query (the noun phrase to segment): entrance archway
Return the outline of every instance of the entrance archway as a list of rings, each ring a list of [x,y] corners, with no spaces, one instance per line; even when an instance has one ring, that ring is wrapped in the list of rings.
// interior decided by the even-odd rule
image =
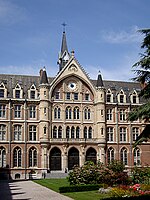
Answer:
[[[55,147],[50,151],[50,170],[53,170],[51,171],[56,170],[54,171],[58,170],[61,170],[61,152],[59,148]]]
[[[91,147],[86,151],[86,161],[94,161],[92,162],[96,164],[97,158],[97,153],[95,149]]]
[[[68,155],[68,168],[69,170],[73,169],[74,165],[78,165],[79,167],[79,151],[74,147],[73,147],[69,150]]]

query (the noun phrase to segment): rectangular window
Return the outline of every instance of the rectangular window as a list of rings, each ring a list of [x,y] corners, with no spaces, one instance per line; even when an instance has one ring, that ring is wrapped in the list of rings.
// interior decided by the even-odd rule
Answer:
[[[55,92],[55,99],[60,99],[60,93],[59,92]]]
[[[137,141],[136,140],[139,135],[139,128],[135,127],[133,127],[132,131],[133,137],[133,141]]]
[[[35,91],[31,91],[30,93],[30,97],[31,99],[35,99]]]
[[[112,120],[112,109],[107,109],[107,120]]]
[[[4,89],[0,89],[0,98],[3,98],[4,96]]]
[[[126,142],[126,128],[125,127],[121,127],[120,130],[120,141],[122,142]]]
[[[67,92],[66,95],[66,99],[69,100],[70,100],[70,96],[71,98],[70,92]]]
[[[32,118],[36,118],[36,106],[30,106],[29,109],[29,117]]]
[[[126,119],[126,110],[124,109],[120,109],[120,121],[125,121]]]
[[[19,125],[15,125],[14,128],[14,140],[17,141],[21,141],[22,140],[21,133],[21,126]]]
[[[17,118],[21,118],[21,105],[15,105],[14,110],[15,113],[14,117]]]
[[[137,103],[136,100],[136,96],[134,94],[133,99],[133,103]]]
[[[36,141],[36,126],[35,125],[31,125],[30,127],[29,125],[29,140],[32,141]]]
[[[88,101],[90,100],[90,95],[89,94],[85,94],[85,100]]]
[[[112,142],[113,142],[114,138],[113,140],[113,127],[108,127],[107,130],[107,141]]]
[[[15,90],[15,98],[20,98],[20,90]]]
[[[111,95],[109,94],[107,94],[106,102],[107,100],[107,102],[111,102]]]
[[[78,93],[74,93],[74,100],[78,100]]]
[[[120,103],[124,103],[124,95],[120,95]]]
[[[0,105],[0,118],[5,118],[6,116],[6,105]]]
[[[6,126],[4,125],[0,125],[0,141],[5,140],[6,140]]]

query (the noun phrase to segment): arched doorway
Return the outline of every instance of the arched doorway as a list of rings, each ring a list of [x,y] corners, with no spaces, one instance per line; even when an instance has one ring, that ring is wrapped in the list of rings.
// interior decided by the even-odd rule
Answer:
[[[50,155],[50,163],[49,167],[50,165],[50,170],[53,170],[51,171],[56,170],[54,171],[58,170],[61,170],[61,152],[59,148],[55,147],[51,150]]]
[[[68,155],[68,170],[69,170],[73,169],[74,165],[78,165],[79,167],[79,151],[75,148],[73,147],[69,150]]]
[[[97,153],[95,149],[91,147],[86,151],[86,161],[93,161],[96,165],[97,157]]]

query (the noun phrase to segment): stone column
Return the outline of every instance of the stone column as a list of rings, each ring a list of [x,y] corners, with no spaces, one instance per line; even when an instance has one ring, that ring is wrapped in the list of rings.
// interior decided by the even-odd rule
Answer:
[[[101,161],[104,165],[105,163],[105,148],[104,150],[105,144],[98,144],[98,160],[100,160],[100,163]]]
[[[86,146],[82,145],[79,147],[81,148],[80,161],[80,166],[84,165],[85,161],[85,155],[86,157],[85,152],[85,147]]]
[[[64,147],[64,152],[62,158],[62,169],[64,172],[68,172],[68,160],[67,149],[67,145],[62,146]]]

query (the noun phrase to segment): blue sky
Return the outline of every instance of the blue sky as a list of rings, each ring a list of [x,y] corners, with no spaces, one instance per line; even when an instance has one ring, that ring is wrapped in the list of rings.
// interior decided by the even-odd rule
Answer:
[[[99,69],[101,72],[104,80],[118,80],[129,81],[131,77],[134,77],[131,66],[139,59],[140,47],[143,37],[143,36],[136,31],[143,28],[149,28],[150,12],[150,0],[64,0],[0,0],[0,73],[16,74],[39,75],[39,69],[46,65],[48,76],[55,76],[58,71],[57,61],[61,43],[63,27],[60,25],[65,21],[67,24],[66,31],[68,47],[69,51],[74,50],[76,58],[92,79],[96,79]]]

